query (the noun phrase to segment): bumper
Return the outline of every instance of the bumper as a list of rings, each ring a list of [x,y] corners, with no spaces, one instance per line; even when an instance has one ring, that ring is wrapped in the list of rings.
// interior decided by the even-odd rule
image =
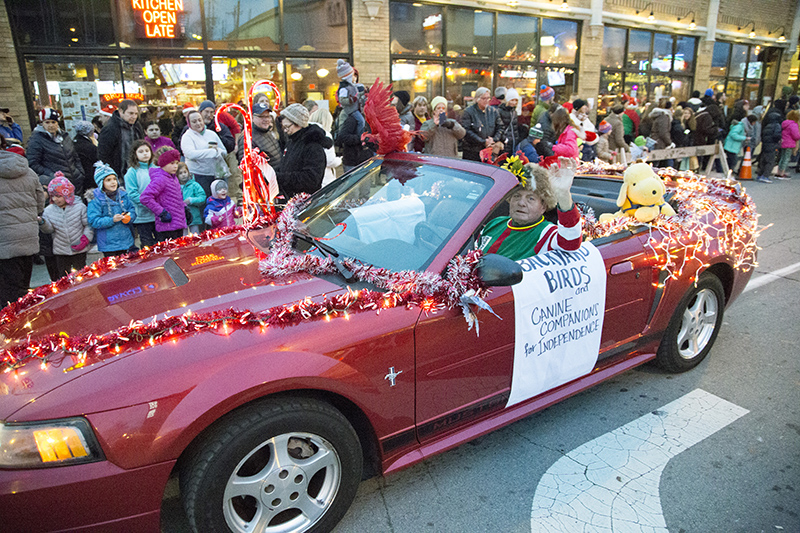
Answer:
[[[75,530],[97,532],[105,531],[148,532],[160,532],[160,509],[164,488],[175,462],[171,461],[131,470],[124,470],[107,461],[89,464],[45,469],[12,471],[0,470],[0,508],[2,512],[2,530],[7,531],[43,532]]]

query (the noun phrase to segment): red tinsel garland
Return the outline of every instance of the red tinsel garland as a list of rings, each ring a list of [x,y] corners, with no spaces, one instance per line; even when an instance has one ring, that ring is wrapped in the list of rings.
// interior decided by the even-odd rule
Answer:
[[[261,312],[234,309],[196,314],[190,311],[178,316],[169,316],[147,322],[136,321],[105,334],[67,337],[53,334],[36,340],[29,339],[0,352],[3,371],[10,371],[37,359],[44,365],[57,350],[76,358],[74,369],[82,366],[89,353],[103,359],[120,353],[178,339],[202,331],[228,334],[237,329],[247,329],[290,326],[305,320],[326,319],[341,316],[348,318],[350,314],[401,306],[418,306],[427,313],[459,305],[461,296],[469,290],[479,297],[487,292],[474,272],[482,252],[474,251],[454,258],[448,266],[444,278],[433,273],[412,271],[394,272],[346,259],[346,264],[359,280],[371,283],[388,292],[361,290],[323,298],[319,303],[309,298],[290,304],[276,306]],[[277,233],[269,254],[260,266],[264,275],[273,276],[302,271],[317,274],[336,271],[332,259],[306,254],[298,254],[291,248],[292,232],[298,227],[295,217],[308,195],[300,195],[291,201],[275,222]],[[196,243],[189,236],[165,244],[160,251]],[[123,257],[119,266],[142,258],[154,252],[150,249]],[[75,284],[79,272],[68,277]],[[86,267],[90,272],[108,269]],[[242,228],[227,228],[229,234]]]

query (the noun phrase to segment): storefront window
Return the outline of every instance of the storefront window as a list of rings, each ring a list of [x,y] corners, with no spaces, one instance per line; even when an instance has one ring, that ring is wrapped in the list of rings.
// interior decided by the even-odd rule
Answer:
[[[625,57],[625,46],[627,30],[623,28],[607,27],[604,28],[604,34],[603,47],[601,59],[601,65],[606,68],[622,69]]]
[[[283,88],[283,61],[255,58],[214,58],[214,64],[224,60],[227,64],[224,80],[215,80],[214,86],[216,102],[238,102],[245,103],[250,89],[254,83],[260,80],[269,80],[275,83],[279,88]],[[274,95],[268,91],[269,101],[274,103]]]
[[[748,56],[748,45],[734,44],[732,48],[729,76],[736,77],[744,77]]]
[[[273,51],[280,51],[280,25],[279,0],[241,0],[233,4],[227,0],[205,0],[205,17],[208,34],[208,47],[214,49],[239,49]]]
[[[284,12],[284,39],[289,50],[304,52],[336,52],[345,53],[348,49],[347,4],[345,0],[283,0]]]
[[[446,15],[447,33],[447,57],[490,57],[492,53],[493,27],[494,15],[491,13],[466,9],[449,7]]]
[[[672,82],[672,78],[665,75],[655,74],[650,77],[649,89],[648,93],[651,100],[656,103],[663,98],[669,97],[671,94]]]
[[[497,85],[503,87],[516,89],[520,95],[521,103],[536,99],[538,88],[538,73],[535,65],[519,66],[521,65],[501,65],[498,66],[497,81]]]
[[[392,54],[437,55],[441,54],[442,48],[443,6],[419,5],[397,2],[390,2],[390,21],[391,35],[390,50]]]
[[[614,103],[618,96],[623,93],[623,87],[622,82],[623,74],[620,72],[610,72],[604,71],[601,75],[598,106],[597,112],[599,116],[604,116],[608,114],[608,110]]]
[[[296,60],[286,60],[287,94],[285,105],[292,103],[301,103],[308,99],[316,100],[320,106],[327,105],[331,110],[335,109],[336,103],[335,97],[339,82],[336,72],[337,59],[314,59]]]
[[[474,65],[475,64],[463,65],[456,63],[448,63],[446,68],[445,89],[445,97],[457,104],[465,107],[471,103],[475,90],[480,87],[492,88],[492,68],[490,64]]]
[[[536,61],[539,19],[534,17],[505,14],[500,13],[498,17],[497,46],[497,56],[507,60],[516,61]]]
[[[202,49],[202,28],[200,4],[200,0],[185,0],[180,4],[181,10],[155,12],[147,10],[134,9],[137,5],[130,0],[116,0],[117,24],[120,33],[119,38],[121,48],[142,47],[149,47],[183,49]]]
[[[143,96],[143,102],[153,105],[165,105],[174,106],[189,103],[197,104],[206,98],[205,84],[206,74],[204,62],[201,57],[167,58],[133,57],[124,57],[122,63],[127,88],[129,80],[137,84]],[[228,69],[217,61],[212,68],[216,75],[223,75]]]
[[[644,70],[649,68],[651,32],[632,30],[629,33],[627,60],[626,64],[629,69]]]
[[[688,101],[691,97],[692,87],[691,78],[679,78],[673,77],[671,81],[671,91],[670,96],[675,98],[677,102],[681,102]]]
[[[670,72],[672,69],[673,35],[657,33],[654,34],[653,47],[653,54],[652,69],[656,71],[665,72]]]
[[[391,77],[394,90],[405,90],[409,92],[412,100],[417,96],[425,96],[429,101],[434,97],[439,95],[441,91],[441,86],[444,67],[441,63],[434,63],[423,61],[397,60],[392,63],[392,70]]]
[[[540,76],[539,85],[545,84],[553,88],[555,92],[555,101],[560,102],[566,102],[571,99],[575,85],[575,72],[572,68],[558,67],[547,67],[540,70]]]
[[[26,46],[62,46],[70,48],[80,48],[90,46],[115,46],[116,42],[113,30],[114,26],[112,18],[111,5],[108,1],[96,0],[50,0],[46,2],[9,1],[5,3],[19,43]]]
[[[576,22],[556,19],[543,19],[542,24],[541,51],[541,63],[562,65],[576,63],[578,44],[578,25]]]
[[[27,61],[26,65],[28,77],[32,85],[35,110],[44,107],[52,107],[62,113],[66,129],[70,131],[75,120],[89,120],[98,115],[101,108],[109,103],[117,103],[123,92],[118,59],[114,58],[65,57],[58,63],[35,61]],[[130,83],[126,88],[132,91],[139,88]],[[135,94],[130,96],[139,99]]]
[[[728,62],[730,55],[731,46],[729,43],[715,42],[712,57],[711,76],[725,76],[728,72]]]
[[[676,36],[675,57],[674,56],[673,70],[681,72],[692,73],[694,68],[695,42],[695,38],[683,36]]]
[[[647,88],[647,81],[648,77],[646,74],[638,73],[629,73],[625,75],[624,93],[629,95],[639,100],[648,101],[649,99]]]

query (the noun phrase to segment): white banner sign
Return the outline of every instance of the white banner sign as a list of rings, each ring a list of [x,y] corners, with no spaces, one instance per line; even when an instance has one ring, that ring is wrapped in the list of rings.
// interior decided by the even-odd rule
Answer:
[[[587,242],[574,252],[551,251],[518,261],[524,272],[522,282],[512,287],[515,306],[515,350],[511,391],[507,406],[516,404],[589,373],[596,363],[599,350],[605,307],[606,275],[603,259],[595,246]]]

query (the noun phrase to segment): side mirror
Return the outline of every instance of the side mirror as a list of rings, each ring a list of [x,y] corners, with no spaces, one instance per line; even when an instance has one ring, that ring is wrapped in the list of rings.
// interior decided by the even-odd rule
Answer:
[[[521,266],[516,262],[506,257],[495,254],[487,254],[482,257],[477,268],[477,274],[486,286],[509,286],[514,285],[522,281],[523,275]]]

